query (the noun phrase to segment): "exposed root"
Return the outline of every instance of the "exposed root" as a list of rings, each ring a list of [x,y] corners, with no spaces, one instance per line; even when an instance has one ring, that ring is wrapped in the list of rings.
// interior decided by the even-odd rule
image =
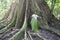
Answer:
[[[28,32],[28,34],[31,40],[33,40],[32,35],[31,37],[30,32]]]

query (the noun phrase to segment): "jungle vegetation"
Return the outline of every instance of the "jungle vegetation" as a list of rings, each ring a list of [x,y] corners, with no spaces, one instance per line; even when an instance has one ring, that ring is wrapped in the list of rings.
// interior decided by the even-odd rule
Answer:
[[[0,0],[0,40],[60,40],[60,0]],[[37,25],[36,22],[34,20],[31,22],[31,21],[32,19],[32,15],[35,14],[39,16],[37,19],[37,23],[38,23]],[[32,31],[32,27],[31,23],[32,23],[33,25],[37,26],[38,24],[38,31],[36,32]],[[35,22],[35,23],[34,25],[33,22]],[[34,30],[36,29],[35,27]]]

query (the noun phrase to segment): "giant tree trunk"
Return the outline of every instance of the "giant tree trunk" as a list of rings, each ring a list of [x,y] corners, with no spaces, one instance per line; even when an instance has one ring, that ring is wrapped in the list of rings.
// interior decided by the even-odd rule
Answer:
[[[36,0],[38,7],[39,5],[40,11],[42,15],[47,21],[49,25],[50,26],[51,26],[57,29],[60,29],[60,22],[53,14],[45,1],[46,0]]]
[[[47,29],[52,31],[58,34],[59,36],[60,34],[60,21],[56,18],[55,17],[53,14],[45,1],[46,0],[34,0],[36,1],[39,8],[40,8],[40,13],[41,11],[40,15],[42,16],[40,16],[42,20],[41,19],[39,24],[41,28]],[[45,27],[44,28],[44,26],[45,26]]]
[[[54,16],[51,12],[46,2],[45,2],[45,0],[17,0],[12,6],[9,11],[8,11],[7,16],[4,17],[2,20],[5,20],[5,21],[2,21],[0,22],[0,38],[1,40],[55,40],[56,39],[56,40],[60,40],[60,30],[57,30],[60,29],[59,25],[60,21],[58,20]],[[35,33],[34,32],[32,32],[32,30],[31,30],[31,24],[30,21],[31,21],[31,16],[32,16],[32,14],[37,14],[39,17],[38,17],[38,23],[39,23],[39,31]],[[37,8],[37,11],[36,11]],[[2,25],[2,24],[4,24]],[[38,14],[39,14],[39,15]],[[5,19],[6,19],[6,20]],[[5,26],[4,26],[5,25]],[[3,26],[3,27],[2,26]]]

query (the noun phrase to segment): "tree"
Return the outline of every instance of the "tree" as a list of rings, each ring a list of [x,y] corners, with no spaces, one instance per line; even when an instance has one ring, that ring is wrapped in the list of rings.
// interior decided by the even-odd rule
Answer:
[[[44,40],[55,40],[55,39],[59,40],[60,38],[60,30],[58,29],[60,29],[59,25],[60,27],[60,22],[53,14],[54,5],[52,8],[53,9],[50,9],[45,1],[46,0],[17,0],[16,2],[12,4],[9,10],[4,17],[0,22],[0,35],[1,33],[0,37],[1,35],[1,40],[41,40],[39,39]],[[39,31],[37,32],[32,32],[31,28],[31,24],[30,21],[31,23],[31,18],[32,14],[36,14],[40,17],[38,17],[38,21],[39,25],[38,23],[39,29]],[[52,10],[52,11],[51,12],[51,10]],[[6,15],[7,15],[7,16],[6,17]],[[7,35],[7,33],[8,33],[8,34]],[[10,36],[7,36],[8,35]],[[7,38],[8,37],[10,38]]]

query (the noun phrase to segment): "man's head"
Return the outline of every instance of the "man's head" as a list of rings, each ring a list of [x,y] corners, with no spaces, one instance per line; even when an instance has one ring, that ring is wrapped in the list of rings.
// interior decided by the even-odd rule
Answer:
[[[33,14],[32,17],[33,18],[37,19],[37,17],[40,17],[36,14]]]

